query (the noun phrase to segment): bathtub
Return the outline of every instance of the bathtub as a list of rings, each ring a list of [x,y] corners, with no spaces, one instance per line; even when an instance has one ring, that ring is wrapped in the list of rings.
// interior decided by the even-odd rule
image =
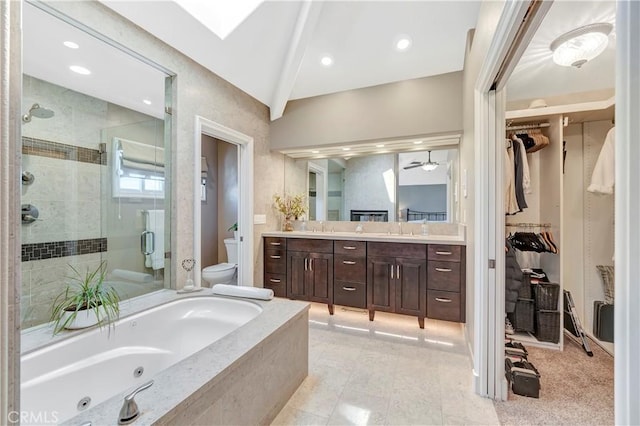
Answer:
[[[146,382],[158,374],[224,337],[261,314],[263,306],[249,301],[208,296],[181,298],[118,320],[113,328],[93,329],[24,354],[21,359],[21,412],[34,413],[47,416],[56,423],[61,423],[101,403],[118,394],[131,389]]]

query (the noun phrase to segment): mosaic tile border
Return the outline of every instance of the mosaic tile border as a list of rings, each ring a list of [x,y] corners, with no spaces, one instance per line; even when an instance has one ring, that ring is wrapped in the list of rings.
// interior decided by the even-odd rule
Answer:
[[[96,164],[106,165],[106,155],[102,155],[100,150],[64,144],[46,140],[29,137],[22,137],[22,154],[30,155],[34,155],[52,158]]]
[[[21,250],[22,262],[39,260],[96,253],[107,252],[107,238],[97,238],[91,239],[51,242],[23,244]]]

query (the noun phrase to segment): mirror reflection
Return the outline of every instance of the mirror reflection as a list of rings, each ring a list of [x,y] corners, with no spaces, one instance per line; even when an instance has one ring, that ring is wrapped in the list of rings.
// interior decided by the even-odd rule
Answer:
[[[63,293],[76,269],[81,276],[105,266],[104,282],[115,289],[122,300],[169,286],[169,262],[165,262],[165,252],[169,244],[169,133],[164,111],[166,74],[49,13],[48,6],[24,2],[23,24],[24,30],[23,50],[24,62],[22,116],[22,268],[21,329],[49,322],[56,298]]]
[[[398,221],[423,222],[455,222],[455,189],[457,185],[458,148],[450,148],[348,157],[289,161],[285,167],[285,190],[291,194],[306,193],[309,203],[308,220],[393,222]]]

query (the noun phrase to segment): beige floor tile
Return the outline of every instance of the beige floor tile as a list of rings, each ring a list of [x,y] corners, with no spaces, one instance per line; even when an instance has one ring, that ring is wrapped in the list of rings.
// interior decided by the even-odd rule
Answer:
[[[337,307],[333,316],[329,316],[325,305],[312,303],[310,312],[309,357],[309,375],[279,415],[274,424],[320,424],[339,425],[362,424],[411,425],[449,424],[499,424],[492,401],[478,396],[472,390],[472,367],[461,324],[425,319],[425,329],[419,329],[416,317],[377,312],[374,322],[369,321],[365,310]]]

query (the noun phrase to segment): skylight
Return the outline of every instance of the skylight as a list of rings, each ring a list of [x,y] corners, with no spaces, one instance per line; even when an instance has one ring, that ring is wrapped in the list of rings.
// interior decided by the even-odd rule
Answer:
[[[241,24],[264,0],[218,0],[214,1],[206,0],[172,0],[199,21],[220,38],[223,40]]]

